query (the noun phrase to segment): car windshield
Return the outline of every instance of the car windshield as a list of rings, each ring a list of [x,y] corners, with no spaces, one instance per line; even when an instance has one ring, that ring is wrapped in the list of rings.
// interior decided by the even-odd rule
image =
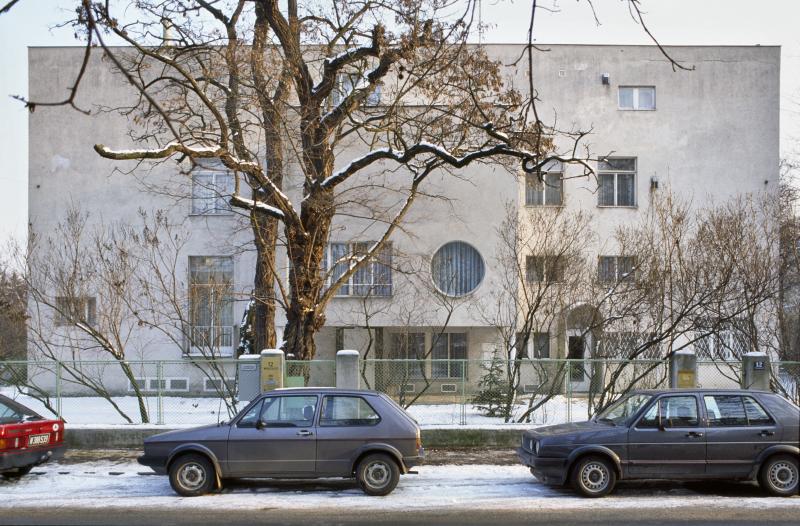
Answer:
[[[10,400],[0,400],[0,424],[18,423],[19,422],[42,419],[41,416],[19,404],[16,403]]]
[[[624,422],[652,399],[652,395],[646,394],[631,394],[622,398],[597,415],[596,420],[598,421],[607,422],[618,425]]]

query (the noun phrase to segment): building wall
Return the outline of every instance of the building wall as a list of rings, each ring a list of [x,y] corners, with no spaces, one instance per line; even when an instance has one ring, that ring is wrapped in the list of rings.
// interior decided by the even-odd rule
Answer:
[[[586,140],[590,155],[630,156],[638,158],[636,208],[597,208],[596,180],[578,177],[579,167],[566,167],[564,191],[566,210],[589,209],[597,236],[596,253],[614,254],[612,234],[617,227],[634,221],[650,206],[651,179],[658,178],[660,192],[668,186],[698,207],[746,192],[777,191],[780,49],[776,47],[668,47],[669,54],[696,69],[675,72],[657,49],[651,46],[552,45],[535,56],[534,77],[539,98],[538,111],[548,123],[556,119],[560,130],[592,129]],[[190,232],[185,256],[204,255],[235,255],[235,288],[249,291],[254,258],[246,222],[241,216],[191,216],[184,176],[174,161],[151,165],[103,160],[91,148],[97,142],[116,148],[134,147],[126,134],[131,123],[125,116],[98,111],[100,106],[113,107],[132,102],[131,92],[96,53],[76,99],[79,107],[92,108],[92,115],[86,116],[67,107],[41,108],[30,114],[29,205],[30,223],[34,232],[48,232],[71,206],[91,212],[91,221],[134,223],[139,208],[170,210],[170,216]],[[474,166],[463,171],[459,179],[442,173],[432,176],[425,189],[428,194],[445,194],[448,200],[422,198],[410,211],[405,231],[393,236],[393,247],[412,267],[424,270],[415,277],[394,276],[395,293],[391,298],[366,301],[372,327],[437,326],[444,324],[469,331],[469,357],[481,358],[485,344],[495,339],[482,311],[469,306],[492,300],[497,284],[497,230],[511,208],[524,204],[524,178],[499,167]],[[482,254],[487,272],[480,286],[467,297],[444,304],[434,295],[427,271],[430,258],[441,245],[456,240],[468,242]],[[30,48],[29,53],[30,96],[32,100],[59,100],[73,81],[83,51],[79,48]],[[366,344],[356,328],[365,326],[363,299],[335,297],[327,309],[328,326],[317,337],[321,356],[330,357],[335,349],[335,327],[347,328],[346,344],[360,349]],[[616,92],[621,85],[656,86],[656,111],[619,111]],[[528,86],[523,62],[513,67],[522,46],[486,45],[487,53],[506,64],[508,78],[516,87]],[[332,241],[375,240],[378,227],[340,216],[334,222]],[[149,358],[179,359],[182,350],[167,342],[152,342],[141,351]],[[163,188],[182,189],[183,197],[145,191],[143,183]],[[337,166],[363,152],[349,147],[337,156]],[[299,198],[298,172],[295,167],[289,195]],[[240,321],[247,301],[237,302],[233,318]],[[609,74],[609,86],[601,83],[601,74]],[[395,175],[372,173],[389,181]]]

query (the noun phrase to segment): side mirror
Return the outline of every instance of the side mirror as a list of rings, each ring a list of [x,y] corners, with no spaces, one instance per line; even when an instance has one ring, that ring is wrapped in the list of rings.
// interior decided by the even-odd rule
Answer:
[[[256,423],[256,429],[261,430],[267,427],[267,425],[262,419],[258,419]]]

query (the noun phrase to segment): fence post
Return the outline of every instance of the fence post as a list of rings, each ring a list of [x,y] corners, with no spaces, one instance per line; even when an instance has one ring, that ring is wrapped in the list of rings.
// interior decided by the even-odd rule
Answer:
[[[463,364],[461,383],[461,394],[462,399],[460,421],[460,425],[467,425],[467,406],[466,387],[468,371],[467,370],[468,362],[464,359]]]
[[[689,388],[696,388],[698,383],[697,374],[697,360],[695,352],[691,350],[679,350],[674,352],[670,358],[670,381],[669,385],[670,389]]]
[[[62,404],[61,387],[62,366],[60,361],[56,361],[56,404],[57,416],[59,419],[62,418]]]
[[[261,351],[260,368],[260,386],[261,392],[264,392],[276,389],[283,388],[284,384],[285,368],[285,354],[279,349],[266,349]]]
[[[565,385],[567,397],[567,421],[572,423],[572,393],[571,370],[571,364],[570,360],[566,360],[566,372],[565,379],[566,385]]]
[[[336,355],[336,387],[347,389],[360,389],[359,361],[359,352],[356,350],[339,350]]]
[[[743,355],[742,360],[742,371],[741,386],[743,389],[770,390],[770,363],[768,355],[763,352],[751,352]]]
[[[163,392],[162,383],[164,378],[163,371],[163,361],[159,360],[157,363],[157,383],[158,387],[157,396],[157,424],[162,425],[164,424],[163,397]]]

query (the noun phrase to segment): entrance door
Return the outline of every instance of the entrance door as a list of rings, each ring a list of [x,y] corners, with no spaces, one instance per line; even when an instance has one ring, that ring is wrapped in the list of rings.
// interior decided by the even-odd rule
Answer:
[[[314,422],[318,401],[317,395],[291,395],[289,396],[267,396],[251,408],[230,430],[228,444],[228,469],[232,476],[298,475],[315,472],[316,454],[316,429]]]
[[[578,330],[568,330],[566,334],[567,346],[567,359],[570,360],[569,365],[569,377],[572,391],[589,391],[591,375],[591,364],[588,360],[591,356],[591,333]]]

